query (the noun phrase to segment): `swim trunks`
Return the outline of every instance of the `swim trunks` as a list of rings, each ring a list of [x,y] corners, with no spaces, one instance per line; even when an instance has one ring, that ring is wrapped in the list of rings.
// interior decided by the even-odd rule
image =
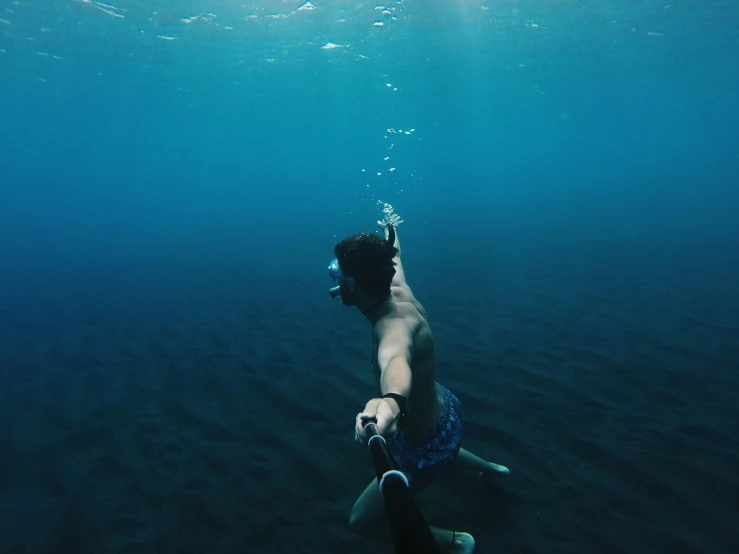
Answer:
[[[394,457],[401,470],[406,476],[409,482],[411,492],[416,493],[424,489],[457,457],[461,444],[462,431],[461,412],[461,402],[445,387],[439,384],[439,389],[443,392],[444,404],[444,410],[438,423],[431,431],[421,436],[409,436],[401,429],[395,433],[394,441],[391,447]]]

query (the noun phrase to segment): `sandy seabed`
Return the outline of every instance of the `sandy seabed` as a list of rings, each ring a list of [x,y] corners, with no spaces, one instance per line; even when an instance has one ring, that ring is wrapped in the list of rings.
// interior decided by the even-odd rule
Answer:
[[[392,551],[354,536],[346,524],[351,505],[373,476],[367,452],[353,442],[353,417],[376,392],[368,366],[371,343],[369,328],[358,313],[329,300],[322,280],[296,280],[287,299],[283,282],[259,283],[258,295],[240,279],[204,276],[187,284],[149,283],[141,275],[125,286],[94,285],[30,296],[24,309],[5,309],[0,342],[0,440],[0,535],[5,553],[375,553]],[[512,469],[505,481],[486,482],[474,475],[443,478],[418,498],[429,522],[473,533],[480,553],[726,553],[738,551],[739,446],[736,408],[739,404],[739,294],[731,281],[660,283],[656,278],[641,282],[580,278],[555,270],[513,274],[482,272],[473,284],[443,283],[420,264],[406,273],[429,314],[437,342],[438,380],[457,394],[464,406],[464,447]]]

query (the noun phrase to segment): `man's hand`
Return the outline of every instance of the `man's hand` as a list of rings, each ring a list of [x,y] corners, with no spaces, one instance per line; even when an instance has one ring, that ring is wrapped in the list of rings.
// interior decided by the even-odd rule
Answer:
[[[369,422],[376,422],[376,426],[380,435],[385,436],[392,435],[397,429],[397,425],[396,421],[400,413],[400,408],[394,400],[390,399],[377,398],[369,401],[366,405],[364,411],[358,414],[355,421],[355,441],[365,445],[368,439],[364,426]]]
[[[383,220],[377,221],[378,226],[383,230],[385,230],[388,224],[392,224],[395,228],[400,227],[398,226],[404,222],[396,212],[391,214],[386,214]]]

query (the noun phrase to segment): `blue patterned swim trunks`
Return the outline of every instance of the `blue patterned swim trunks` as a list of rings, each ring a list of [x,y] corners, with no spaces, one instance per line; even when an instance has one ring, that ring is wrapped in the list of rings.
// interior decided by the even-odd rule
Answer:
[[[461,411],[461,402],[445,387],[438,384],[444,399],[444,410],[438,423],[430,432],[421,436],[407,436],[404,430],[397,431],[391,448],[396,461],[409,481],[411,492],[416,493],[426,488],[458,455],[461,445],[462,432]]]

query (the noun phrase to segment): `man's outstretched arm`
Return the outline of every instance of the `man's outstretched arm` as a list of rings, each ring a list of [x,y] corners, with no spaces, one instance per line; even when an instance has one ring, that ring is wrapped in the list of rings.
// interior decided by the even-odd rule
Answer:
[[[394,319],[382,324],[382,329],[376,331],[380,336],[377,359],[380,372],[380,382],[381,394],[394,393],[402,396],[407,399],[410,394],[412,382],[411,366],[412,350],[412,331],[406,322],[400,319]],[[355,437],[358,442],[366,441],[366,435],[364,431],[364,424],[370,420],[376,420],[378,432],[385,436],[394,433],[398,427],[402,410],[398,401],[393,398],[375,398],[367,402],[363,411],[357,415],[355,431]]]
[[[411,375],[412,339],[412,331],[406,321],[397,318],[381,323],[381,328],[376,331],[380,337],[378,347],[377,360],[380,371],[380,385],[382,394],[393,393],[408,397],[410,393],[412,379]]]

